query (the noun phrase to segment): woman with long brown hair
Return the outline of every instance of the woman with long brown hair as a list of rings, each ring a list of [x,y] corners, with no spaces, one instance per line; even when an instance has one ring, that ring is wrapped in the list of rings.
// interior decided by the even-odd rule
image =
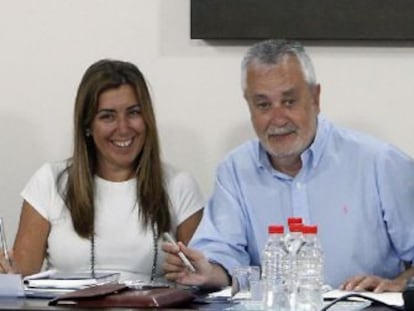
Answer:
[[[78,88],[74,112],[74,148],[72,157],[66,161],[45,164],[33,176],[22,192],[23,204],[18,232],[13,249],[14,270],[26,276],[40,271],[45,258],[48,267],[66,271],[97,271],[101,270],[121,272],[121,279],[132,279],[149,280],[160,276],[164,255],[161,250],[160,237],[163,232],[168,232],[185,243],[189,241],[201,218],[203,203],[198,186],[192,177],[176,170],[169,165],[161,162],[157,128],[150,94],[144,77],[136,66],[128,62],[104,59],[95,63],[87,69]],[[3,262],[3,272],[11,269]]]

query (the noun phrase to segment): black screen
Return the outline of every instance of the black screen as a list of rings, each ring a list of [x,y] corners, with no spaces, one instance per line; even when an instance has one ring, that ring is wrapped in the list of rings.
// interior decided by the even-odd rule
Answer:
[[[301,40],[414,40],[414,0],[191,0],[191,39],[254,39],[281,38]]]

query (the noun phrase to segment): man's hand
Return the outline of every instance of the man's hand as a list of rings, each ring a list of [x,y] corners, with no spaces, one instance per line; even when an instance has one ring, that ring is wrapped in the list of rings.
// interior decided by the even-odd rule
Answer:
[[[163,267],[166,279],[172,281],[185,285],[192,285],[204,287],[222,287],[228,285],[228,280],[227,275],[223,269],[218,265],[210,263],[204,255],[203,253],[197,250],[186,247],[182,242],[178,242],[176,246],[167,242],[163,244],[162,248],[167,255]],[[178,255],[178,251],[182,251],[192,264],[196,271],[192,272],[186,267]]]
[[[403,291],[407,281],[405,278],[398,277],[392,280],[372,275],[366,276],[358,276],[352,277],[346,280],[340,287],[340,289],[348,291],[372,291],[376,293],[389,292],[398,292]]]

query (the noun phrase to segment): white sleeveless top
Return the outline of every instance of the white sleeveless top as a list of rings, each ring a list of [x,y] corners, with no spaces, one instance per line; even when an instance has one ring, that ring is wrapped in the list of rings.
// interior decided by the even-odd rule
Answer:
[[[122,280],[149,280],[152,268],[154,255],[154,240],[151,228],[144,228],[138,218],[138,203],[136,203],[136,183],[135,179],[122,182],[111,182],[95,176],[95,206],[96,210],[95,229],[95,271],[120,271]],[[33,175],[21,193],[22,197],[38,211],[51,225],[51,229],[48,239],[47,254],[46,258],[49,267],[64,271],[90,271],[91,263],[91,242],[78,236],[73,227],[70,214],[57,190],[56,181],[58,175],[66,167],[66,162],[45,164]],[[164,172],[168,193],[171,203],[171,213],[172,227],[171,232],[175,235],[177,226],[203,207],[203,199],[198,186],[194,179],[187,173],[179,172],[169,165],[164,164]],[[156,272],[157,278],[162,275],[162,265],[165,255],[161,249],[162,240],[159,238]]]

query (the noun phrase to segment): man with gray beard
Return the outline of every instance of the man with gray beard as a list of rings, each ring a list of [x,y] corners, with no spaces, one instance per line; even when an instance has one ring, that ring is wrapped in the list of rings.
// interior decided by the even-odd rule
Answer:
[[[164,244],[164,250],[169,253],[164,266],[167,278],[182,284],[205,286],[225,286],[231,283],[228,276],[235,267],[246,265],[260,265],[262,251],[267,238],[267,227],[271,224],[285,224],[288,217],[302,217],[307,224],[318,224],[318,235],[325,253],[324,281],[335,288],[360,291],[371,290],[377,292],[402,290],[408,280],[414,273],[414,267],[405,267],[414,260],[414,161],[394,146],[353,130],[338,127],[319,115],[321,86],[317,82],[312,63],[301,44],[282,40],[268,40],[256,44],[249,49],[242,62],[242,84],[244,95],[249,107],[252,123],[258,138],[247,142],[230,153],[218,167],[214,192],[204,212],[203,218],[188,248],[179,242],[179,247],[168,244]],[[180,250],[188,257],[196,269],[195,274],[186,270],[176,253]]]

